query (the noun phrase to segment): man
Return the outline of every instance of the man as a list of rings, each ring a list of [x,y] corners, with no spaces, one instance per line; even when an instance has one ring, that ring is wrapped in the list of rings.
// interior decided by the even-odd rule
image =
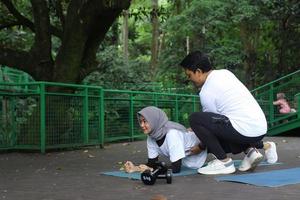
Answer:
[[[216,159],[208,163],[208,165],[197,170],[201,174],[229,174],[235,172],[234,164],[231,158],[227,156],[227,153],[235,153],[245,152],[246,155],[239,167],[239,171],[247,171],[256,167],[263,158],[262,154],[257,149],[264,148],[268,162],[273,163],[277,161],[276,145],[272,142],[263,143],[262,140],[267,131],[267,124],[264,113],[255,99],[244,85],[237,78],[233,73],[225,69],[213,70],[209,57],[200,51],[195,51],[186,56],[180,64],[184,69],[187,76],[195,85],[196,87],[201,88],[199,94],[202,107],[202,112],[196,112],[191,114],[190,119],[190,126],[197,136],[204,144],[203,148],[207,148],[209,153],[215,154]]]

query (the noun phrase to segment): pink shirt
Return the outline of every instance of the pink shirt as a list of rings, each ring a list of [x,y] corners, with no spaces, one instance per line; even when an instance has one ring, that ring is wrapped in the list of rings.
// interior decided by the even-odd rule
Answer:
[[[288,103],[285,99],[280,99],[278,100],[273,102],[273,105],[277,105],[281,108],[279,108],[279,113],[284,114],[290,113],[291,111],[291,109]]]

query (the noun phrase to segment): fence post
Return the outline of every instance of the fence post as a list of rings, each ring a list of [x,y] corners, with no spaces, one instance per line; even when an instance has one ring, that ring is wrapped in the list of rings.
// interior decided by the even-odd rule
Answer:
[[[192,98],[193,102],[192,107],[192,111],[195,112],[196,108],[196,104],[195,106],[196,102],[195,97]]]
[[[300,93],[299,93],[295,95],[296,97],[296,101],[297,105],[296,110],[297,114],[297,118],[300,119]]]
[[[178,102],[178,97],[176,94],[175,99],[175,121],[178,122],[179,121],[179,117],[178,114],[179,116]]]
[[[99,119],[100,129],[99,141],[101,146],[103,147],[104,145],[104,141],[105,127],[104,127],[105,125],[104,120],[105,116],[104,99],[104,91],[102,87],[99,91],[100,98],[99,103],[99,111],[100,115]]]
[[[46,126],[45,122],[46,114],[45,112],[46,108],[45,88],[45,83],[40,83],[40,147],[41,153],[45,153],[46,147]]]
[[[155,92],[154,97],[154,104],[157,108],[158,106],[158,96]]]
[[[130,109],[129,113],[130,117],[129,121],[130,125],[129,123],[130,131],[130,137],[131,141],[134,141],[134,120],[133,122],[134,118],[133,120],[134,112],[134,102],[133,104],[134,98],[132,93],[130,93]]]
[[[89,139],[88,134],[89,129],[88,124],[89,126],[88,121],[88,89],[86,86],[84,89],[83,109],[83,136],[84,144],[88,144]]]
[[[274,97],[273,95],[274,91],[273,84],[270,85],[269,94],[269,114],[270,120],[269,118],[270,122],[270,125],[272,128],[272,124],[274,120],[274,104],[273,106]]]

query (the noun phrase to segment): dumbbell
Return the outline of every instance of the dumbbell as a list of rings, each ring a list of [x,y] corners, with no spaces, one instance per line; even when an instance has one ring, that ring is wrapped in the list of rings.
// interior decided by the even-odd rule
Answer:
[[[166,179],[166,182],[169,184],[173,183],[172,182],[172,169],[168,169],[165,164],[164,162],[160,163],[153,171],[149,170],[145,170],[145,171],[141,173],[141,178],[142,182],[146,185],[151,185],[155,184],[157,178],[158,179]]]

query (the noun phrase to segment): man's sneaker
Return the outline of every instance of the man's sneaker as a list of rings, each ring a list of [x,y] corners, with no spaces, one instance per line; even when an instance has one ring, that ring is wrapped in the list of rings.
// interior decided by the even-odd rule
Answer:
[[[209,175],[224,174],[229,174],[234,173],[236,169],[235,170],[234,164],[231,158],[228,161],[224,162],[221,161],[217,159],[214,160],[209,162],[206,166],[198,169],[198,173],[203,174]]]
[[[269,149],[268,147],[265,151],[266,161],[271,164],[273,164],[277,162],[278,158],[276,147],[276,144],[273,142],[267,141],[266,143],[270,144],[269,145]]]
[[[255,148],[250,148],[247,154],[243,160],[242,161],[238,169],[239,171],[243,171],[254,170],[258,164],[262,161],[263,157],[263,155]]]

